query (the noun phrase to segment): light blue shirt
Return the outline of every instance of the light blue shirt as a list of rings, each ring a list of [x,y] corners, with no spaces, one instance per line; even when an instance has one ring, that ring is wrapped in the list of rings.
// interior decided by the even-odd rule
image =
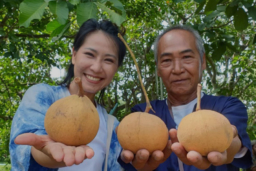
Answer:
[[[44,127],[44,120],[45,114],[49,107],[56,101],[69,95],[70,94],[67,88],[63,86],[52,86],[45,84],[38,84],[29,88],[26,93],[25,93],[17,111],[13,119],[11,131],[9,149],[10,151],[12,168],[11,171],[55,171],[59,169],[52,169],[41,166],[37,163],[35,161],[31,155],[31,146],[25,145],[16,145],[13,140],[19,135],[23,133],[34,133],[40,135],[45,135],[47,134]],[[100,120],[101,124],[100,132],[96,135],[101,138],[95,140],[101,147],[96,155],[101,157],[100,163],[96,163],[102,171],[104,167],[105,157],[105,150],[107,131],[107,113],[105,109],[101,106],[97,104],[97,110],[100,114]],[[117,139],[117,136],[115,132],[115,129],[119,123],[117,119],[115,119],[112,135],[107,165],[109,170],[114,170],[116,171],[121,170],[121,167],[117,161],[117,157],[118,158],[121,151],[121,147]],[[95,147],[92,142],[91,146],[93,149],[97,148],[97,144]]]

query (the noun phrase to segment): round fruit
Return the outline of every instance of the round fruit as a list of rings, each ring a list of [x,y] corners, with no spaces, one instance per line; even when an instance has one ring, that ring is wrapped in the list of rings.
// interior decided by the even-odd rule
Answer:
[[[195,151],[199,152],[203,156],[207,156],[208,153],[213,151],[224,152],[230,145],[233,139],[233,132],[232,127],[228,119],[223,115],[217,112],[210,110],[199,110],[192,113],[183,118],[180,123],[178,127],[177,136],[179,141],[184,147],[188,151]]]
[[[148,113],[142,112],[136,112],[128,115],[121,121],[118,127],[117,132],[117,136],[120,143],[123,148],[123,149],[132,151],[135,154],[138,150],[142,149],[146,149],[151,153],[156,150],[161,150],[161,151],[166,147],[168,139],[168,130],[164,122],[158,117],[154,115]]]
[[[96,135],[98,131],[99,127],[99,116],[97,111],[94,105],[88,97],[84,95],[83,96],[73,95],[58,100],[51,105],[46,114],[44,123],[46,131],[52,140],[73,146],[85,145],[92,141]]]

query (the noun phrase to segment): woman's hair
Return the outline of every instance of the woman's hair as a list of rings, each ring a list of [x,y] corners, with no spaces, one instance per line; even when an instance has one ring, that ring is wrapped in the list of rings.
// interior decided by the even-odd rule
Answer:
[[[117,26],[115,24],[108,20],[98,21],[94,19],[90,19],[86,21],[85,21],[80,28],[74,40],[73,46],[74,50],[74,51],[78,51],[79,49],[83,44],[87,36],[91,33],[97,31],[102,31],[106,34],[114,41],[117,46],[118,50],[118,67],[122,65],[124,57],[126,52],[126,48],[124,44],[118,36],[118,33],[123,34],[124,34],[125,30],[121,32]],[[71,62],[68,68],[68,71],[66,76],[63,81],[58,84],[60,85],[69,86],[74,76],[74,66]],[[105,90],[105,87],[100,93],[99,97],[97,100],[98,103],[104,105],[103,98]]]

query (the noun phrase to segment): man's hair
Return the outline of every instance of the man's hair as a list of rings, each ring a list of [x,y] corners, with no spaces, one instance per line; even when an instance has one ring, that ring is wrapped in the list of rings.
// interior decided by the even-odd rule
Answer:
[[[155,62],[157,62],[157,58],[158,48],[159,41],[163,35],[164,36],[167,33],[172,30],[184,30],[189,32],[192,33],[195,38],[195,40],[196,46],[200,56],[201,62],[203,62],[203,56],[205,52],[204,45],[204,43],[201,37],[197,31],[192,28],[188,26],[180,25],[176,25],[178,26],[174,26],[170,27],[167,29],[157,37],[154,43],[154,50]]]

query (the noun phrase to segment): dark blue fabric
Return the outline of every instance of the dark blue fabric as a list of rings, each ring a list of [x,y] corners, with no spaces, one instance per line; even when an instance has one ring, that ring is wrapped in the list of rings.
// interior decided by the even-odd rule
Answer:
[[[252,152],[250,140],[246,132],[247,122],[248,117],[246,109],[242,102],[236,98],[232,97],[218,96],[213,96],[204,94],[203,98],[201,100],[201,109],[207,109],[216,111],[223,114],[229,119],[230,123],[236,126],[241,140],[243,145],[249,149],[244,157],[238,159],[234,159],[231,164],[224,165],[216,167],[217,166],[212,166],[205,171],[239,171],[239,168],[249,168],[252,164]],[[166,100],[155,100],[151,102],[152,108],[156,111],[156,115],[160,117],[166,124],[169,129],[177,127],[169,112],[168,107],[166,104]],[[179,170],[177,157],[173,152],[170,157],[163,163],[159,165],[159,167],[154,171],[177,171]],[[145,111],[146,104],[145,103],[134,106],[132,109],[132,112],[141,111]],[[119,158],[119,162],[125,170],[130,171],[136,170],[129,164],[124,164]],[[189,166],[184,164],[184,171],[201,171],[193,166]],[[149,113],[154,114],[151,110]]]

